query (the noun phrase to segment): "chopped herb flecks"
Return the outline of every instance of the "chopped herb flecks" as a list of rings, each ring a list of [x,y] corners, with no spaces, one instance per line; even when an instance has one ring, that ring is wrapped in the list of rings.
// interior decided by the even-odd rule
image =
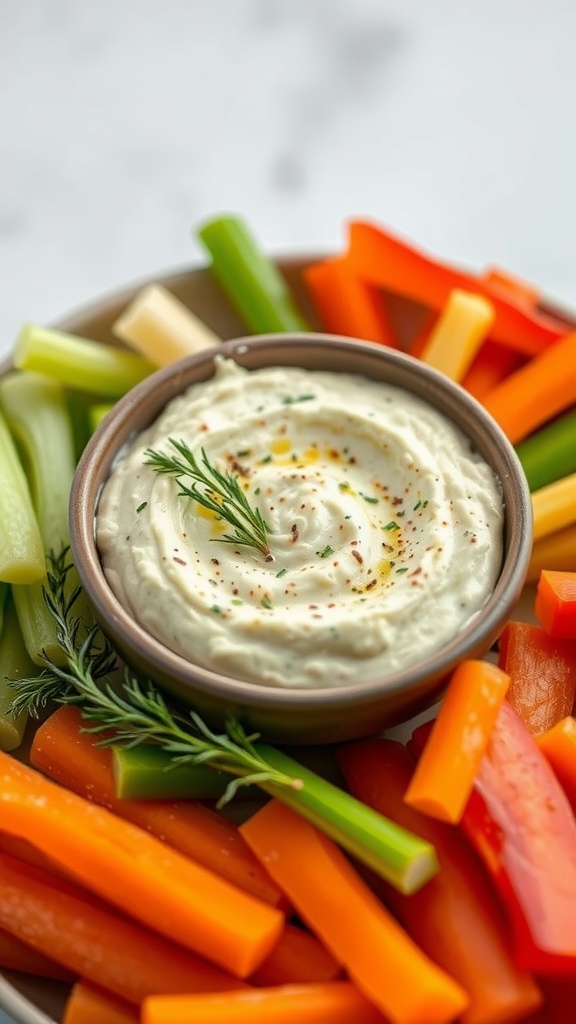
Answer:
[[[316,553],[320,558],[324,559],[329,557],[334,553],[334,549],[330,545],[326,545],[326,547],[321,551],[317,551]]]
[[[383,528],[384,531],[391,532],[399,530],[400,528],[399,524],[395,521],[389,521]]]
[[[139,513],[145,509],[148,503],[147,501],[143,501],[136,509],[136,513]]]

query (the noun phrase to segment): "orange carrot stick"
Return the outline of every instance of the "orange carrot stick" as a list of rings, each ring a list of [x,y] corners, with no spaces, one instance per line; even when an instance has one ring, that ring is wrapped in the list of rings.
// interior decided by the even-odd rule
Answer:
[[[84,979],[80,979],[73,987],[66,1003],[62,1024],[138,1024],[139,1018],[139,1010],[129,1003],[108,993]]]
[[[414,770],[414,762],[406,748],[398,742],[381,738],[369,738],[344,745],[337,751],[337,759],[349,787],[357,798],[433,843],[442,868],[419,892],[406,896],[374,876],[370,882],[414,940],[427,955],[456,978],[470,996],[470,1004],[460,1017],[461,1024],[502,1024],[506,1021],[519,1020],[542,1003],[541,993],[530,975],[516,968],[509,951],[509,937],[495,893],[480,862],[458,829],[431,818],[406,805],[404,795]]]
[[[51,958],[33,949],[27,944],[0,927],[0,970],[12,970],[24,973],[57,980],[69,982],[73,981],[75,977],[74,973],[68,970]]]
[[[77,976],[83,977],[130,1002],[138,1004],[149,994],[236,990],[247,986],[201,958],[119,914],[79,888],[0,853],[0,926],[38,951],[53,958]]]
[[[537,428],[576,402],[576,332],[571,332],[521,367],[485,395],[482,400],[484,407],[497,421],[514,445]]]
[[[322,261],[304,269],[303,276],[325,330],[335,334],[377,342],[393,347],[399,347],[392,330],[382,296],[377,289],[366,283],[353,272],[344,258],[336,258]]]
[[[454,823],[459,821],[471,792],[479,763],[487,747],[493,726],[510,683],[510,678],[505,672],[488,662],[477,660],[468,660],[460,664],[451,677],[447,691],[424,751],[419,761],[405,796],[406,803],[441,820]]]
[[[274,949],[255,974],[250,977],[250,984],[267,986],[297,983],[326,982],[336,980],[342,972],[340,964],[328,950],[314,935],[300,927],[287,923],[281,936]]]
[[[186,858],[143,830],[47,780],[36,771],[18,762],[9,755],[0,753],[0,821],[5,832],[27,838],[75,879],[148,926],[170,937],[177,933],[179,942],[241,978],[250,975],[270,953],[281,933],[285,918],[279,911],[233,886],[205,868]]]
[[[50,778],[152,833],[174,848],[255,896],[284,909],[288,902],[254,856],[241,836],[236,825],[212,809],[196,801],[154,801],[120,800],[116,797],[110,749],[96,746],[98,739],[82,731],[85,725],[78,707],[61,706],[36,730],[30,752],[31,763]]]
[[[576,814],[576,721],[572,716],[568,716],[535,738],[538,746],[550,764]]]
[[[190,1024],[193,1020],[201,1024],[292,1024],[296,1021],[300,1024],[385,1024],[383,1017],[349,981],[288,986],[280,986],[248,993],[229,993],[224,998],[219,995],[156,997],[146,999],[142,1007],[141,1024]]]
[[[387,911],[334,842],[288,808],[273,799],[240,827],[241,831],[254,851],[285,891],[300,915],[343,965],[360,991],[396,1024],[439,1024],[453,1020],[467,1005],[468,997],[462,988],[424,955]]]
[[[523,360],[521,355],[514,350],[487,339],[477,355],[470,368],[463,378],[462,385],[467,391],[479,400],[504,379],[522,365]]]

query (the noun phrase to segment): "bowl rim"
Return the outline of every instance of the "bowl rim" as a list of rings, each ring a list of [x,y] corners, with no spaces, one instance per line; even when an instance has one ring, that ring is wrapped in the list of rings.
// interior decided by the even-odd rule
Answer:
[[[118,401],[90,439],[79,461],[70,496],[70,533],[72,554],[79,576],[99,622],[110,624],[128,649],[136,649],[161,675],[175,677],[180,683],[210,697],[218,696],[254,709],[334,709],[371,702],[383,694],[393,696],[423,681],[432,674],[445,675],[475,647],[485,645],[485,650],[522,591],[532,547],[532,508],[528,485],[514,448],[497,423],[468,392],[439,372],[406,353],[366,342],[318,332],[246,336],[226,341],[216,349],[207,350],[155,371]],[[318,349],[376,359],[380,365],[393,363],[407,378],[415,373],[426,382],[426,399],[435,406],[438,395],[449,395],[469,424],[459,424],[500,479],[503,495],[514,486],[517,497],[516,521],[512,522],[505,507],[505,549],[500,575],[489,598],[452,639],[440,649],[390,675],[336,688],[306,688],[270,687],[216,672],[176,654],[146,631],[122,605],[109,586],[100,563],[94,535],[95,512],[99,495],[90,495],[94,477],[118,455],[117,435],[143,398],[184,375],[189,368],[203,367],[209,371],[203,379],[211,378],[217,356],[229,357],[241,362],[253,353],[260,355],[280,342],[293,346],[296,354],[305,348],[309,352],[311,345]],[[488,437],[493,439],[493,452],[497,452],[498,470],[485,452]],[[158,415],[163,403],[146,420],[151,423]]]

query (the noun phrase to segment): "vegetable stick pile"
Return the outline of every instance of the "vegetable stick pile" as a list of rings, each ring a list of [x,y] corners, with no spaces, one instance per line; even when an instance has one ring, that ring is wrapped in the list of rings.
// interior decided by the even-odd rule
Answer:
[[[432,259],[374,224],[352,221],[345,252],[307,267],[303,277],[320,326],[327,331],[406,349],[463,385],[492,413],[515,445],[533,491],[536,538],[530,576],[537,584],[533,623],[509,621],[499,641],[496,661],[466,661],[455,670],[436,718],[415,729],[406,745],[385,736],[351,742],[328,754],[337,786],[283,752],[247,738],[237,723],[225,737],[214,736],[200,721],[173,717],[156,691],[126,677],[120,699],[104,683],[115,659],[91,622],[67,554],[67,496],[76,460],[89,433],[118,397],[163,363],[219,343],[219,338],[161,286],[147,287],[118,319],[114,332],[133,352],[28,324],[15,343],[13,372],[0,379],[0,967],[67,984],[64,1024],[201,1024],[351,1024],[507,1024],[567,1024],[576,1020],[576,336],[570,324],[541,310],[536,289],[500,270],[469,275]],[[310,329],[276,269],[238,218],[223,216],[200,229],[217,281],[251,333]],[[240,826],[222,813],[219,805],[245,781],[257,784],[260,800],[241,803]],[[29,766],[16,759],[30,708],[44,719],[32,731]],[[233,786],[220,757],[223,738],[237,759]],[[128,730],[134,710],[154,724],[137,736]],[[410,310],[411,336],[394,318],[399,301]],[[174,766],[171,728],[186,755]],[[168,736],[163,746],[157,726],[161,719]]]

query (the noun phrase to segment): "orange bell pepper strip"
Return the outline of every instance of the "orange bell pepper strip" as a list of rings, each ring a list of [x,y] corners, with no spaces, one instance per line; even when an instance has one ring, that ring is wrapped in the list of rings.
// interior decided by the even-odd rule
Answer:
[[[479,763],[487,747],[498,712],[510,685],[509,675],[488,661],[469,660],[460,663],[450,678],[446,693],[424,750],[405,794],[405,800],[409,805],[434,817],[452,823],[459,821],[471,792]]]
[[[536,735],[550,728],[557,722],[571,713],[576,695],[576,645],[571,641],[550,636],[543,628],[527,622],[511,620],[507,624],[500,638],[498,664],[511,678],[507,700],[532,733]]]
[[[139,1024],[139,1010],[129,1003],[114,996],[84,979],[80,979],[74,985],[66,1002],[62,1024]]]
[[[493,878],[508,912],[518,964],[535,973],[576,975],[576,820],[565,794],[549,764],[529,731],[508,702],[503,702],[485,755],[480,764],[473,791],[462,818],[462,827]]]
[[[542,570],[538,584],[535,603],[535,612],[537,617],[546,631],[551,636],[567,639],[576,640],[576,572],[562,572],[550,570]]]
[[[390,323],[383,297],[376,288],[364,281],[353,272],[345,259],[340,257],[321,261],[310,266],[304,270],[303,277],[312,298],[324,330],[330,333],[376,342],[396,348],[398,344]]]
[[[569,801],[576,814],[576,721],[574,717],[567,716],[552,727],[536,737],[536,743],[549,762]]]
[[[349,240],[347,256],[351,269],[367,282],[392,292],[396,292],[440,312],[444,306],[451,291],[456,288],[484,295],[494,305],[495,317],[492,333],[494,339],[528,356],[540,353],[566,333],[566,325],[517,301],[477,276],[460,271],[429,256],[384,228],[371,223],[353,220],[349,224]]]
[[[499,267],[491,266],[485,268],[481,274],[481,279],[495,291],[501,291],[504,296],[516,301],[520,305],[534,307],[538,305],[540,297],[539,291],[534,285]]]
[[[471,1003],[458,1020],[463,1024],[499,1024],[503,1021],[518,1020],[541,1005],[542,995],[532,977],[515,966],[509,951],[509,937],[494,890],[482,865],[459,830],[432,819],[407,805],[404,796],[414,769],[414,762],[406,748],[398,742],[380,738],[371,738],[344,745],[338,750],[336,757],[348,786],[356,797],[406,827],[415,829],[435,844],[442,870],[417,893],[407,896],[372,878],[371,884],[413,939],[428,956],[457,980],[468,993]]]
[[[449,1024],[464,1010],[469,1001],[461,986],[426,957],[376,897],[335,842],[280,802],[273,799],[241,826],[242,833],[253,850],[284,889],[299,915],[346,969],[350,978],[365,996],[394,1024]]]
[[[576,330],[562,338],[534,358],[530,360],[488,392],[482,399],[483,406],[497,421],[513,444],[521,441],[543,424],[576,403]]]

